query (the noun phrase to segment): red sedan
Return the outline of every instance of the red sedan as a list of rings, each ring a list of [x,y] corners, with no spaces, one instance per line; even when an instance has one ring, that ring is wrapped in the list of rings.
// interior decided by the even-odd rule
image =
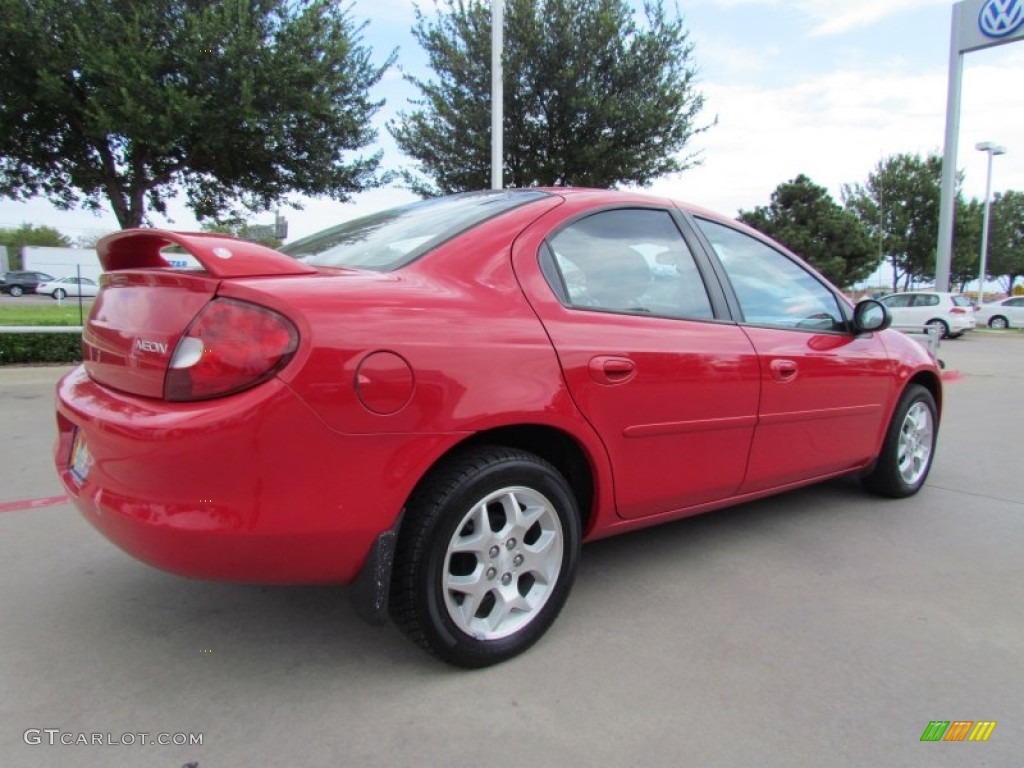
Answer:
[[[417,643],[450,663],[475,668],[507,659],[532,645],[555,620],[573,584],[582,542],[739,503],[841,475],[858,474],[870,490],[893,497],[913,495],[925,481],[933,458],[942,394],[937,362],[919,345],[891,329],[886,309],[870,299],[852,307],[835,288],[787,250],[736,222],[661,198],[596,190],[533,189],[480,192],[428,200],[343,224],[278,251],[220,236],[137,229],[115,233],[98,244],[106,274],[83,336],[84,363],[59,383],[56,467],[79,509],[98,530],[133,556],[160,568],[193,577],[260,583],[350,583],[358,613],[374,622],[390,617]],[[171,269],[160,250],[176,244],[194,255],[203,270]]]

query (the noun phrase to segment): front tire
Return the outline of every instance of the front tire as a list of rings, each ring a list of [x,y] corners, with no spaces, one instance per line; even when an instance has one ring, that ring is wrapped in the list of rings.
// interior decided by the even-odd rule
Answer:
[[[54,291],[52,295],[55,300],[62,300],[67,297],[67,292],[63,289],[58,289]]]
[[[397,548],[389,605],[391,616],[401,630],[420,646],[455,666],[478,668],[504,661],[526,650],[547,631],[565,603],[574,580],[579,558],[580,526],[576,501],[566,479],[548,462],[526,451],[498,446],[483,446],[458,452],[430,474],[415,491],[407,508]]]
[[[874,467],[861,481],[867,489],[877,494],[894,498],[908,497],[918,492],[926,480],[932,464],[938,427],[937,410],[934,398],[928,390],[918,384],[910,384],[903,393],[892,417],[881,451]]]
[[[19,286],[15,285],[10,287],[9,294],[13,297],[19,297],[24,294],[24,290]]]

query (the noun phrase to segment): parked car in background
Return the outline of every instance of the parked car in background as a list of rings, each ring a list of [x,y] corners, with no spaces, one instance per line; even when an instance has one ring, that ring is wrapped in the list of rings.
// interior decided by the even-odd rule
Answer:
[[[731,219],[661,198],[626,192],[558,188],[498,190],[429,199],[338,225],[277,251],[223,236],[135,228],[106,236],[96,248],[106,274],[83,333],[83,363],[58,383],[55,466],[69,494],[90,524],[126,551],[154,566],[191,577],[258,583],[350,584],[358,614],[377,624],[389,616],[417,644],[456,666],[480,667],[513,657],[537,641],[555,620],[576,578],[581,543],[751,500],[838,476],[857,475],[872,493],[905,498],[922,488],[932,463],[943,398],[938,362],[921,344],[890,330],[887,309],[873,299],[854,304],[786,248]],[[174,245],[187,250],[204,268],[173,271],[160,251]]]
[[[889,294],[878,300],[889,309],[892,319],[892,327],[903,331],[925,333],[930,325],[936,327],[941,338],[956,338],[975,328],[976,324],[973,304],[967,297],[960,294],[924,291]]]
[[[1024,328],[1024,296],[1013,296],[1002,300],[988,303],[977,309],[975,317],[978,323],[984,324],[993,329]]]
[[[6,293],[14,297],[37,292],[37,286],[42,282],[55,280],[55,278],[47,273],[36,271],[12,271],[4,274],[3,279],[0,283],[0,293]]]
[[[43,295],[49,295],[56,299],[61,299],[71,296],[94,297],[98,294],[99,286],[95,281],[89,278],[69,277],[64,277],[41,283],[36,287],[36,292]]]

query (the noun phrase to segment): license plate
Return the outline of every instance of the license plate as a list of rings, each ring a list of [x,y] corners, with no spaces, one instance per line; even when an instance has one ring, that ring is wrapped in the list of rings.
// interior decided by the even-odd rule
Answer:
[[[93,463],[93,459],[85,442],[84,436],[80,432],[76,434],[71,455],[70,466],[70,472],[79,485],[84,484]]]

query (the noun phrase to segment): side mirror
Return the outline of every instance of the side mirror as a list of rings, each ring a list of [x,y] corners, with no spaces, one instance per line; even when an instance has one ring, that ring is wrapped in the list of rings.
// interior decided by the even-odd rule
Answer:
[[[855,306],[853,316],[853,327],[857,333],[865,333],[885,330],[891,325],[892,317],[885,305],[874,299],[864,299]]]

